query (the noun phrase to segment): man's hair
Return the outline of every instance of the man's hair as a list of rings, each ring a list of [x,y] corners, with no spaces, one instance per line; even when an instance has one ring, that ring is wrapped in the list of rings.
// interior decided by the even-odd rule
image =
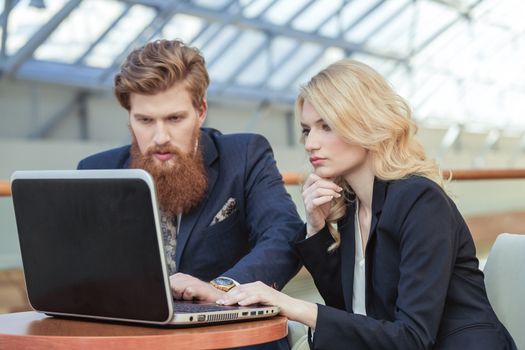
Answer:
[[[209,84],[209,77],[205,65],[205,61],[198,49],[187,47],[183,42],[176,40],[156,40],[131,52],[122,65],[120,71],[115,78],[114,93],[122,107],[130,111],[130,94],[134,93],[146,95],[152,95],[167,90],[177,83],[183,82],[191,96],[193,105],[197,108],[201,106],[206,96],[206,91]]]

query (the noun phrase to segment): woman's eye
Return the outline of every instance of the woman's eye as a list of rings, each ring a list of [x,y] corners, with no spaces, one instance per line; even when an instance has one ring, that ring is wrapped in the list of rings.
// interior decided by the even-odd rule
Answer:
[[[330,125],[329,127],[327,124],[323,124],[322,127],[323,130],[326,131],[331,131]]]
[[[309,134],[310,130],[308,129],[303,128],[301,132],[301,133],[303,136],[307,136]]]

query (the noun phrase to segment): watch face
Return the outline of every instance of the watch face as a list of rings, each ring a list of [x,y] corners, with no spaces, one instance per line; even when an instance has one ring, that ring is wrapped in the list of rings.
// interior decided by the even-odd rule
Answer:
[[[233,283],[230,279],[221,277],[214,279],[213,282],[218,285],[225,286],[233,284]]]

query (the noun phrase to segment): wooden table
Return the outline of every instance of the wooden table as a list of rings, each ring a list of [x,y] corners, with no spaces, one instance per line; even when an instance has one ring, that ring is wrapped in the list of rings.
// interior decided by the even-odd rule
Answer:
[[[267,319],[211,326],[186,328],[165,328],[124,324],[98,322],[55,318],[32,311],[0,315],[0,349],[16,350],[20,349],[29,350],[44,349],[48,350],[111,349],[135,349],[139,350],[158,349],[213,349],[234,347],[258,344],[280,339],[286,336],[288,331],[286,317],[278,316]]]

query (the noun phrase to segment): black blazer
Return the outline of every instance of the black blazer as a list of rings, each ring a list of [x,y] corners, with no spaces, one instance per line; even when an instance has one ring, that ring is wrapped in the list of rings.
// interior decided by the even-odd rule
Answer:
[[[326,227],[314,236],[297,243],[296,247],[306,267],[310,272],[327,306],[318,304],[318,314],[312,349],[458,349],[462,350],[473,349],[516,349],[512,339],[504,327],[498,320],[489,303],[484,286],[483,273],[479,270],[472,238],[467,226],[453,202],[437,184],[423,177],[413,176],[406,179],[384,182],[376,179],[374,183],[370,234],[366,249],[366,316],[352,313],[353,278],[355,253],[354,230],[355,204],[349,202],[346,215],[338,224],[341,235],[341,246],[333,253],[327,253],[327,247],[334,242]]]
[[[290,244],[297,239],[303,224],[289,195],[285,189],[282,178],[276,166],[272,150],[267,140],[263,136],[252,134],[236,134],[224,135],[215,129],[203,128],[200,134],[200,145],[203,150],[204,163],[208,176],[208,187],[204,198],[200,204],[182,217],[176,245],[176,263],[177,271],[186,273],[206,281],[222,275],[230,277],[241,283],[253,282],[258,280],[282,288],[296,273],[300,267],[298,258]],[[78,169],[105,169],[128,168],[130,163],[129,145],[97,154],[80,161]],[[210,225],[214,217],[230,198],[235,198],[236,206],[231,215],[217,224]]]

